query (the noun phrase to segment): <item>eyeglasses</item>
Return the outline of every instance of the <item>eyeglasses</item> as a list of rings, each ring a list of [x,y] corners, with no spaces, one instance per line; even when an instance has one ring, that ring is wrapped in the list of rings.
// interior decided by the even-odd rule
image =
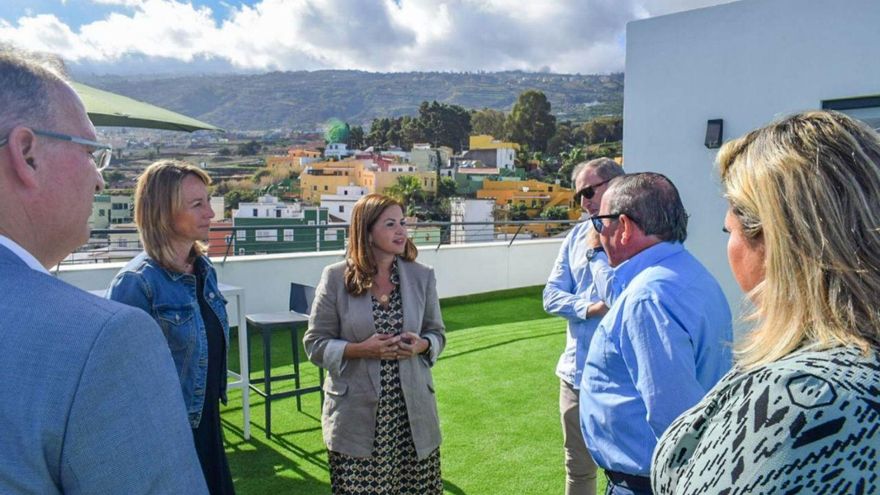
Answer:
[[[604,224],[601,219],[611,219],[615,221],[619,220],[619,217],[625,213],[615,213],[613,214],[599,215],[591,216],[590,219],[594,228],[598,233],[602,232],[604,228]]]
[[[611,181],[613,178],[592,185],[588,185],[575,193],[574,200],[578,203],[580,203],[582,198],[591,199],[595,196],[595,189]]]
[[[34,134],[40,136],[58,140],[69,141],[83,146],[87,148],[98,171],[102,171],[108,167],[112,158],[112,146],[94,141],[78,137],[54,132],[35,129],[31,129]],[[8,136],[0,140],[0,147],[8,143]]]

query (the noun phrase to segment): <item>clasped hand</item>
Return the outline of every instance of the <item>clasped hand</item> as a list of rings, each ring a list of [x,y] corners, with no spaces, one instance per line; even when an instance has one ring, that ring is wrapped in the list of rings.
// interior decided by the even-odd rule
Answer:
[[[361,343],[364,356],[368,358],[388,360],[393,359],[408,359],[418,354],[427,348],[427,343],[418,335],[412,332],[405,332],[398,335],[375,333],[369,338]]]

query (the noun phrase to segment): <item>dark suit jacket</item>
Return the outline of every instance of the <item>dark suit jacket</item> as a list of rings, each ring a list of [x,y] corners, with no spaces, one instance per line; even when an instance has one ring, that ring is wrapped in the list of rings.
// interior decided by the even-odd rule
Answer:
[[[305,348],[311,361],[329,371],[324,387],[326,394],[322,417],[324,440],[330,450],[358,457],[368,457],[371,453],[375,434],[376,414],[380,390],[380,361],[375,359],[343,359],[344,348],[348,343],[362,342],[375,333],[370,292],[355,298],[346,291],[344,283],[345,261],[326,267],[317,289],[307,332],[304,338]],[[433,269],[416,262],[408,262],[398,259],[398,270],[405,331],[411,331],[431,341],[430,355],[400,360],[400,378],[418,458],[425,458],[440,445],[440,429],[433,383],[430,369],[445,345],[445,330],[440,311]]]
[[[33,270],[7,248],[0,246],[0,377],[0,493],[85,494],[207,493],[186,415],[175,368],[160,329],[152,319],[142,311],[88,294],[49,275]]]

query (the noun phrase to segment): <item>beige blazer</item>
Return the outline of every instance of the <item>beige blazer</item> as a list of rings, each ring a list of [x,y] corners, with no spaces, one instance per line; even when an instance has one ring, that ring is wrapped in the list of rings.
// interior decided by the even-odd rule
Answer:
[[[375,359],[343,359],[343,351],[348,342],[363,342],[376,332],[372,314],[371,293],[356,297],[349,294],[344,287],[345,261],[326,267],[316,291],[304,344],[309,360],[329,371],[324,385],[325,397],[322,414],[323,437],[329,450],[359,457],[370,457],[373,445],[380,388],[380,361]],[[416,262],[408,262],[398,259],[398,270],[405,331],[411,331],[431,341],[430,354],[400,361],[400,379],[418,459],[424,459],[440,445],[441,437],[431,369],[445,345],[445,328],[441,316],[433,269]]]

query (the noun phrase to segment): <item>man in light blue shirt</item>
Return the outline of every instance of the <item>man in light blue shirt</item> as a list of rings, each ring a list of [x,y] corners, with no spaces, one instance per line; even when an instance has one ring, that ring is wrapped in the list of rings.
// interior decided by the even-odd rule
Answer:
[[[731,366],[732,322],[726,299],[715,279],[681,244],[686,239],[687,216],[675,186],[663,175],[651,173],[625,175],[612,181],[602,200],[599,214],[591,218],[614,273],[615,287],[621,287],[591,340],[581,382],[580,408],[582,426],[588,448],[609,479],[607,494],[651,493],[649,476],[651,457],[658,438],[677,416],[698,402]]]
[[[566,473],[566,495],[595,495],[597,468],[588,452],[580,429],[578,392],[587,346],[600,319],[607,309],[600,296],[604,277],[597,273],[596,282],[588,267],[588,251],[593,254],[588,245],[588,237],[595,234],[591,222],[587,221],[574,226],[563,243],[543,293],[543,304],[546,312],[567,319],[566,346],[558,362],[556,373],[560,379],[560,413],[563,433]],[[611,159],[601,158],[578,164],[572,172],[572,181],[577,189],[576,198],[585,212],[591,215],[597,215],[602,196],[610,180],[624,173],[622,168]]]

